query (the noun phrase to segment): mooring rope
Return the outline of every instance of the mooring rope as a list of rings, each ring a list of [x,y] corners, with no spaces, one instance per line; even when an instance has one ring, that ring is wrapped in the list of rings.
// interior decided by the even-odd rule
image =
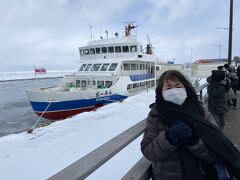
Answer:
[[[31,129],[30,127],[27,131],[27,133],[32,133],[32,132],[35,128],[37,124],[47,110],[50,106],[53,101],[50,101],[48,105],[45,109],[44,111],[34,124]]]

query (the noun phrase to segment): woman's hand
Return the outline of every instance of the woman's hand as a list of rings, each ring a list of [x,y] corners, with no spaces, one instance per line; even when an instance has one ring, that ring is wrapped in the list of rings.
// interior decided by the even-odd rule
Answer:
[[[188,124],[181,120],[179,120],[175,122],[170,128],[166,130],[165,135],[167,140],[171,145],[178,146],[191,146],[197,143],[197,142],[199,138],[194,132],[190,126]]]

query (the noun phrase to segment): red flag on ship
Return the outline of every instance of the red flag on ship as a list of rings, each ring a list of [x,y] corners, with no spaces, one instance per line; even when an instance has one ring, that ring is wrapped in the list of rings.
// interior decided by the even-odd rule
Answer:
[[[46,69],[44,68],[34,68],[35,75],[36,74],[46,74]]]

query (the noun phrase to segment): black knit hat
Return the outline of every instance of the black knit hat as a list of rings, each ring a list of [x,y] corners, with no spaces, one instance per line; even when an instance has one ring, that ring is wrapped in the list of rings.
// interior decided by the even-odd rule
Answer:
[[[213,72],[212,70],[212,74],[211,77],[212,81],[219,82],[222,80],[224,80],[225,76],[225,72],[220,70],[214,70]]]
[[[225,69],[229,69],[229,64],[224,64]]]
[[[218,70],[222,70],[224,66],[218,66],[217,68]]]

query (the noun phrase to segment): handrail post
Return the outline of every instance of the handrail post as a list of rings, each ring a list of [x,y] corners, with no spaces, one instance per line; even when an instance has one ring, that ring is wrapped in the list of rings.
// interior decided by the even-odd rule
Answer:
[[[202,101],[202,88],[199,93],[200,93],[200,101]]]

